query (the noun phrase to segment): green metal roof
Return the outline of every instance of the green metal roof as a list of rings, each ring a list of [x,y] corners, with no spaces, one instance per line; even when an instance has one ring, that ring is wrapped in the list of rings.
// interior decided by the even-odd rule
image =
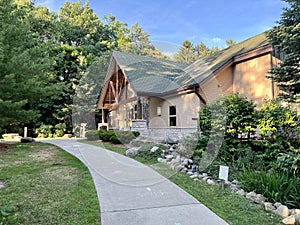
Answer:
[[[113,52],[113,56],[121,68],[125,73],[130,83],[138,94],[152,95],[159,94],[163,94],[172,91],[174,91],[179,88],[199,84],[206,78],[212,74],[215,71],[227,63],[235,57],[260,48],[269,46],[269,43],[265,34],[266,33],[262,33],[225,49],[211,56],[201,59],[190,65],[171,61],[153,58],[152,57],[142,56],[116,51]]]

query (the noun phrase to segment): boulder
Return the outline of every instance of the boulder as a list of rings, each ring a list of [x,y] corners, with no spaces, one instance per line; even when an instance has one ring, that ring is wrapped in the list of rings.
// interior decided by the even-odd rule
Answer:
[[[129,157],[132,157],[138,154],[138,148],[131,148],[127,150],[126,149],[125,155]]]
[[[35,142],[34,138],[30,137],[22,137],[21,139],[21,143],[30,143]]]
[[[263,195],[259,194],[257,194],[254,199],[254,202],[259,204],[263,204],[266,200],[266,199]]]
[[[283,218],[285,218],[289,216],[289,211],[288,207],[284,205],[280,205],[275,211],[275,213]]]
[[[253,202],[256,196],[256,193],[254,192],[250,192],[246,194],[246,198],[251,199]]]
[[[172,155],[166,155],[165,157],[167,162],[171,162],[171,160],[172,160],[174,156]]]
[[[155,146],[151,148],[150,152],[154,153],[155,152],[159,149],[159,147]]]
[[[286,225],[294,225],[296,222],[295,216],[293,215],[291,216],[290,216],[282,220],[282,223]]]
[[[246,192],[242,189],[241,189],[236,192],[236,193],[241,196],[245,196],[246,194]]]
[[[215,181],[211,179],[207,179],[206,182],[208,185],[216,185],[216,182]]]
[[[277,209],[275,207],[272,203],[268,202],[264,202],[264,207],[266,211],[273,212]]]

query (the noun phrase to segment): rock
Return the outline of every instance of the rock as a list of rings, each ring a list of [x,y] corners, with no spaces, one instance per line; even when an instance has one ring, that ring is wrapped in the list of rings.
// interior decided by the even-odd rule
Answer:
[[[215,181],[211,179],[207,179],[206,182],[208,185],[216,185],[216,182]]]
[[[207,176],[202,178],[203,181],[206,181],[210,178]]]
[[[0,189],[3,188],[5,188],[5,184],[4,183],[0,181]]]
[[[150,152],[154,153],[155,152],[159,149],[159,147],[155,146],[151,148]]]
[[[273,204],[275,205],[274,206],[277,208],[282,205],[281,203],[277,202]]]
[[[191,170],[192,168],[192,172],[197,172],[198,170],[198,166],[196,165],[192,165]]]
[[[297,225],[300,225],[300,214],[296,214],[295,216],[295,220]]]
[[[192,176],[190,175],[194,175],[194,173],[190,171],[189,172],[188,170],[187,175]]]
[[[138,154],[138,148],[131,148],[127,150],[126,149],[125,155],[129,157],[132,157]]]
[[[166,155],[165,157],[167,162],[171,162],[172,158],[173,160],[173,155]]]
[[[200,180],[201,179],[208,176],[208,174],[206,173],[201,173],[203,174],[199,175]]]
[[[275,211],[276,214],[282,216],[280,217],[285,218],[289,216],[289,211],[288,207],[284,205],[280,205]]]
[[[250,192],[246,194],[246,198],[251,199],[253,202],[256,196],[256,193],[254,192]]]
[[[234,180],[230,183],[237,185],[239,185],[239,181],[235,180]]]
[[[239,190],[239,186],[234,184],[231,184],[229,187],[229,189],[233,192],[237,192]]]
[[[259,204],[263,204],[266,200],[266,199],[263,195],[259,194],[257,194],[254,199],[254,202]]]
[[[28,143],[35,142],[35,140],[31,137],[22,137],[21,139],[21,143]]]
[[[176,166],[175,170],[178,171],[182,171],[185,167],[183,165],[179,165],[177,166]]]
[[[184,159],[182,163],[182,165],[187,166],[188,164],[188,159]]]
[[[63,138],[72,138],[72,134],[65,134],[64,133]]]
[[[192,179],[197,178],[197,175],[191,175],[190,178]]]
[[[268,202],[264,202],[264,208],[266,211],[273,212],[277,209],[275,207],[272,203]]]
[[[193,164],[194,161],[192,159],[188,159],[188,163],[191,164]]]
[[[192,179],[195,181],[199,181],[199,179],[197,178]]]
[[[246,194],[244,190],[242,189],[241,189],[236,192],[236,193],[241,196],[245,196]]]
[[[293,215],[291,216],[290,216],[282,220],[282,223],[286,225],[294,225],[296,222],[295,216]]]
[[[175,159],[174,157],[172,160],[172,164],[176,164],[176,165],[180,164],[180,157],[178,154]]]
[[[295,215],[299,215],[300,217],[300,209],[295,209]]]

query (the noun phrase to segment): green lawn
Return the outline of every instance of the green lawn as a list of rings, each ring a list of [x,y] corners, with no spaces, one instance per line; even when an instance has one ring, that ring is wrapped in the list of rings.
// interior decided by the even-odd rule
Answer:
[[[52,225],[50,224],[87,225],[100,224],[100,211],[96,192],[92,178],[87,168],[76,158],[62,150],[52,145],[40,143],[35,143],[21,144],[19,143],[12,145],[8,148],[0,143],[0,182],[4,183],[5,187],[0,189],[0,210],[11,207],[13,211],[12,215],[16,217],[13,221],[7,224],[22,224],[26,225],[43,224]],[[0,216],[0,225],[1,223],[1,214]]]
[[[153,167],[153,160],[149,161],[149,165],[164,176],[170,179],[170,180],[189,193],[213,211],[231,225],[277,225],[281,224],[281,218],[271,213],[267,213],[263,208],[263,207],[252,202],[244,197],[232,193],[227,190],[222,191],[219,186],[211,186],[202,181],[194,181],[189,176],[179,173],[175,173],[165,164],[156,164]],[[119,147],[105,143],[101,143],[94,141],[82,141],[82,142],[99,146],[119,153],[124,154],[126,150],[121,144]],[[135,159],[147,164],[147,160],[136,157]]]

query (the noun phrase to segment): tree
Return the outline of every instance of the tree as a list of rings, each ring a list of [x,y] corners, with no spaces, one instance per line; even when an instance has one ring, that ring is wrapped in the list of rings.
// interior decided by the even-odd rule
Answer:
[[[187,40],[185,40],[182,44],[182,45],[179,49],[179,50],[174,56],[174,60],[180,62],[190,64],[196,61],[197,57],[195,53],[195,48],[191,42]]]
[[[236,44],[235,40],[234,42],[232,38],[231,38],[227,40],[226,39],[226,44],[229,48],[230,47]]]
[[[39,117],[39,111],[31,107],[42,98],[45,98],[52,93],[51,87],[48,83],[48,76],[51,72],[50,69],[51,61],[48,52],[48,45],[40,41],[39,33],[33,32],[33,28],[30,19],[32,18],[25,19],[27,12],[24,5],[18,5],[12,0],[1,0],[0,15],[0,133],[4,130],[8,131],[18,131],[24,124],[28,124],[36,121]],[[24,3],[23,0],[18,2]]]
[[[275,26],[268,34],[272,44],[276,52],[284,53],[284,57],[282,61],[279,66],[271,69],[269,78],[276,82],[281,92],[279,96],[280,97],[288,102],[293,102],[300,103],[300,66],[299,62],[300,58],[300,4],[299,0],[285,0],[289,5],[289,7],[283,9],[281,19],[278,23],[278,26]]]

